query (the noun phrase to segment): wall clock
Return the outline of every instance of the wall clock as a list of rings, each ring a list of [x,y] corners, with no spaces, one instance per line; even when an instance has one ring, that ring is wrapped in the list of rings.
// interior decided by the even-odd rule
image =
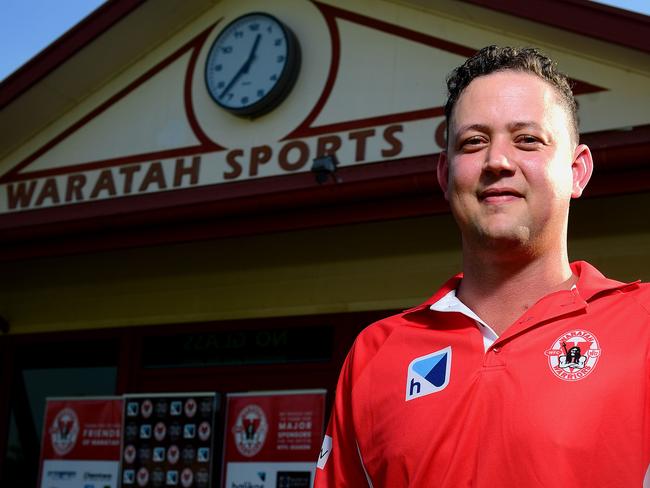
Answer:
[[[300,48],[296,37],[290,29],[275,17],[264,13],[252,13],[237,18],[225,27],[216,38],[208,54],[205,67],[205,80],[209,94],[219,106],[238,116],[256,117],[266,113],[279,105],[288,95],[296,80],[300,66]]]

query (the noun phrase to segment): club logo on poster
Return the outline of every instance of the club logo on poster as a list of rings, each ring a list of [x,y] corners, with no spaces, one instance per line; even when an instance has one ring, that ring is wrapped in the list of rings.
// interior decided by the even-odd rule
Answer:
[[[268,423],[263,410],[257,405],[253,404],[249,404],[242,409],[237,417],[233,430],[235,444],[238,450],[243,456],[250,457],[255,456],[262,448],[266,439],[268,428]]]
[[[118,397],[84,397],[82,398],[47,398],[46,402],[41,441],[39,469],[37,487],[42,488],[117,488],[118,482],[123,401]]]
[[[69,453],[74,447],[76,443],[79,430],[79,421],[75,411],[71,408],[63,408],[56,416],[49,430],[52,446],[57,455],[63,456]]]

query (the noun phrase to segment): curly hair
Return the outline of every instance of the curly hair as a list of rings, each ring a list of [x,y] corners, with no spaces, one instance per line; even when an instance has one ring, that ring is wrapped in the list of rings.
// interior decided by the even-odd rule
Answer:
[[[559,71],[555,62],[535,48],[500,47],[492,45],[483,48],[450,73],[446,80],[448,91],[448,96],[445,108],[447,127],[449,127],[453,110],[463,91],[475,78],[493,73],[498,71],[511,70],[533,74],[550,84],[555,90],[561,103],[567,111],[571,125],[572,135],[575,141],[578,141],[578,126],[577,103],[574,97],[568,77]]]

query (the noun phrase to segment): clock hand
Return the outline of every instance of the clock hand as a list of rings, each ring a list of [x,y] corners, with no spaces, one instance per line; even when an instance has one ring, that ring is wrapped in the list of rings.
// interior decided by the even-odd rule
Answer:
[[[257,34],[255,41],[247,59],[245,62],[225,88],[219,96],[220,99],[224,97],[230,90],[242,75],[248,73],[251,64],[255,57],[255,54],[261,38],[261,34]]]
[[[259,43],[261,39],[261,34],[257,34],[257,35],[250,53],[248,58],[244,66],[245,70],[246,71],[243,72],[248,73],[250,66],[251,65],[255,58],[255,54],[257,50]]]

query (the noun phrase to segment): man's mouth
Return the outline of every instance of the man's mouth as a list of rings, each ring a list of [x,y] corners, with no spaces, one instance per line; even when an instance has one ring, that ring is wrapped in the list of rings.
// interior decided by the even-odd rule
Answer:
[[[490,188],[483,190],[479,192],[479,200],[488,203],[501,203],[513,201],[522,198],[523,196],[520,192],[512,188],[504,187],[499,188]]]

